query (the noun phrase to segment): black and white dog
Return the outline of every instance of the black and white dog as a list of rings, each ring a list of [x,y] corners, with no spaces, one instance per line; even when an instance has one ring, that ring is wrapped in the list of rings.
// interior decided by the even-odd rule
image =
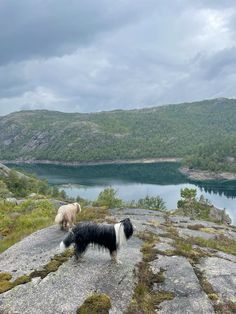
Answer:
[[[61,252],[68,248],[73,243],[75,247],[75,256],[77,259],[82,256],[85,252],[89,244],[94,244],[109,250],[111,258],[114,262],[117,262],[117,252],[120,247],[132,236],[134,229],[132,224],[129,218],[124,219],[119,222],[113,225],[111,224],[99,224],[91,222],[83,222],[78,224],[70,230],[68,234],[64,240],[60,244],[60,248]]]

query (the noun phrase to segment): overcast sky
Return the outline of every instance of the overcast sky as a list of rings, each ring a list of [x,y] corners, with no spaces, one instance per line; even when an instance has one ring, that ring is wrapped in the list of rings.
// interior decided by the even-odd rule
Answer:
[[[234,98],[236,94],[236,0],[230,0],[82,0],[0,0],[0,115],[24,109],[45,109],[69,112],[86,112],[119,109],[141,108],[166,104],[220,97]]]

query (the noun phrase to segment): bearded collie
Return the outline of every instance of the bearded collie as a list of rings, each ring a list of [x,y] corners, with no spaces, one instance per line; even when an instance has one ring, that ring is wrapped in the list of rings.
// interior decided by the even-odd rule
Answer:
[[[117,252],[122,245],[132,236],[134,229],[132,224],[129,218],[124,219],[119,222],[113,225],[111,224],[99,224],[91,222],[82,222],[78,224],[70,230],[68,234],[65,238],[60,244],[60,248],[61,252],[67,248],[72,244],[74,244],[75,250],[75,254],[76,260],[83,255],[88,247],[89,244],[93,244],[106,249],[109,251],[112,261],[117,262]]]

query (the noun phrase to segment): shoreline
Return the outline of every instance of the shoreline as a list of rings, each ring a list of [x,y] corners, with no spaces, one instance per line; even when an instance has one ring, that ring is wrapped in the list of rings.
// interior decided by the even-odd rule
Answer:
[[[5,164],[50,164],[54,165],[71,166],[82,166],[99,165],[120,164],[139,164],[160,163],[167,162],[176,163],[181,162],[182,158],[144,158],[146,159],[125,160],[104,160],[98,161],[78,162],[73,162],[44,160],[0,160],[0,163]]]
[[[0,160],[0,163],[5,164],[40,164],[51,165],[72,166],[91,166],[102,165],[135,164],[140,164],[163,163],[167,162],[174,163],[180,163],[182,160],[182,158],[175,158],[169,157],[171,158],[149,158],[130,160],[106,160],[83,162],[74,162],[43,160]],[[219,172],[217,173],[212,171],[195,169],[191,169],[187,167],[183,166],[178,168],[179,172],[186,176],[189,179],[196,181],[224,180],[232,181],[236,180],[236,173],[226,172]]]
[[[206,170],[189,169],[188,167],[180,167],[179,170],[182,174],[186,175],[189,179],[197,181],[201,181],[220,180],[225,180],[232,181],[236,180],[236,173],[226,172],[220,172],[218,173]]]

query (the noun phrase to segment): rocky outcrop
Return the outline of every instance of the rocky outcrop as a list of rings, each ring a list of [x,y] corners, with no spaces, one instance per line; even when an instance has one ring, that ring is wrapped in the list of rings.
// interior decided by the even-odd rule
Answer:
[[[0,163],[0,178],[3,177],[8,177],[10,173],[12,170],[6,166],[4,164]],[[25,177],[23,178],[27,178],[27,176],[20,172],[16,171],[16,173],[19,177],[20,178]]]
[[[193,180],[196,181],[200,181],[219,180],[236,180],[236,173],[226,172],[215,172],[206,170],[192,169],[191,169],[187,167],[182,167],[178,170],[181,170],[179,171],[188,177],[188,178]]]
[[[224,226],[209,222],[194,220],[187,217],[175,216],[170,216],[162,212],[139,209],[127,209],[115,210],[110,212],[113,219],[119,220],[129,216],[136,227],[135,235],[119,253],[119,260],[123,263],[116,265],[112,264],[108,253],[90,247],[80,262],[75,261],[73,257],[66,259],[57,267],[43,276],[40,276],[40,270],[53,259],[58,252],[58,244],[66,234],[55,226],[43,229],[27,237],[4,252],[0,256],[0,272],[4,272],[12,275],[11,282],[24,275],[28,275],[37,270],[39,275],[29,279],[27,283],[14,285],[7,291],[0,295],[0,313],[16,314],[21,313],[33,313],[37,314],[54,313],[76,313],[77,308],[82,305],[86,298],[94,293],[103,293],[110,297],[112,307],[109,313],[126,313],[130,303],[134,303],[134,291],[140,280],[140,262],[146,263],[153,275],[150,295],[156,292],[171,293],[172,298],[160,300],[155,304],[155,311],[161,313],[233,313],[236,302],[236,229],[232,226]],[[151,245],[153,257],[147,261],[147,251],[148,245],[143,243],[146,234],[154,235],[155,245]],[[158,274],[162,273],[162,280],[158,280]]]

